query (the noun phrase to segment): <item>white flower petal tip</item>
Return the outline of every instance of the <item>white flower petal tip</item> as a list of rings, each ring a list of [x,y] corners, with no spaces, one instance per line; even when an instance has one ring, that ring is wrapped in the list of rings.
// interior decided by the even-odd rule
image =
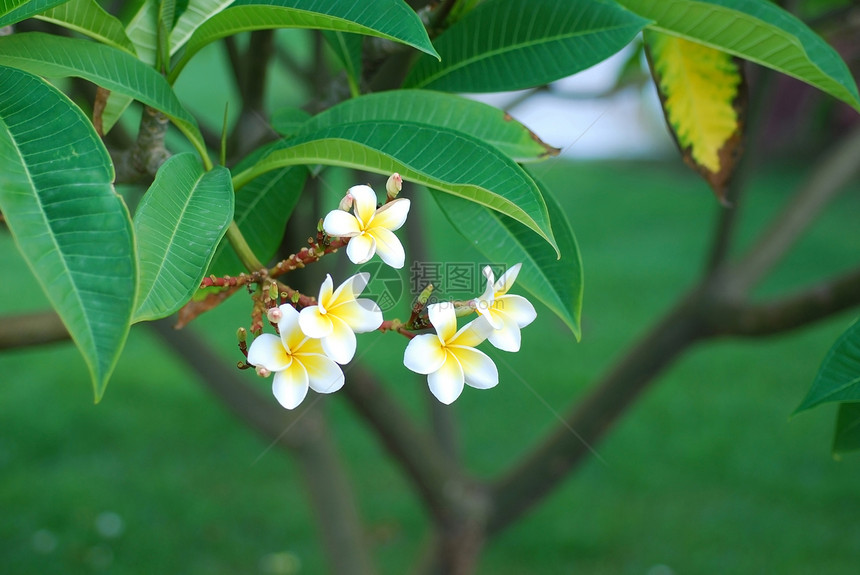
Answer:
[[[522,296],[507,293],[513,285],[523,264],[518,263],[506,270],[496,282],[493,273],[489,266],[485,267],[483,272],[488,282],[488,286],[484,293],[476,299],[478,312],[494,330],[486,337],[492,345],[503,351],[515,352],[520,350],[521,336],[520,330],[533,322],[537,315],[533,305]]]
[[[354,264],[362,264],[368,262],[377,252],[386,264],[399,269],[404,266],[405,256],[402,245],[393,232],[405,223],[411,203],[408,199],[401,198],[392,200],[377,209],[376,205],[377,199],[375,192],[367,185],[358,185],[349,189],[347,195],[341,203],[339,208],[328,213],[323,222],[323,229],[329,236],[350,238],[346,246],[347,255]],[[351,198],[352,214],[342,209],[346,204],[346,198]]]
[[[435,397],[444,404],[450,404],[460,396],[465,385],[480,389],[487,389],[498,384],[498,370],[490,358],[473,347],[485,339],[492,329],[484,319],[478,319],[457,330],[455,310],[448,304],[433,304],[427,308],[430,319],[436,331],[436,335],[425,334],[414,337],[409,343],[404,354],[404,365],[413,372],[428,375],[428,386]]]

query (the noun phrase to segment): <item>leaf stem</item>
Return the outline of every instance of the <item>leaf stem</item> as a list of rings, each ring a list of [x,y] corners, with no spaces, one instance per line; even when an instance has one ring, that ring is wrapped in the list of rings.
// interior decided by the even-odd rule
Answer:
[[[235,221],[232,221],[226,232],[226,237],[238,256],[243,265],[250,271],[254,272],[265,268],[265,265],[260,262],[255,255],[237,225]]]

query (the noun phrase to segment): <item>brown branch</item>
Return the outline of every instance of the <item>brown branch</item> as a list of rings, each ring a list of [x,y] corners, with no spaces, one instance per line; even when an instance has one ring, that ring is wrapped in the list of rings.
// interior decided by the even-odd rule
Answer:
[[[817,217],[821,211],[845,186],[860,169],[860,127],[857,127],[839,142],[834,149],[827,153],[792,200],[725,279],[723,287],[728,294],[744,294],[761,280],[779,262],[805,230]]]
[[[412,480],[431,515],[442,521],[449,515],[453,500],[461,496],[462,486],[474,483],[466,479],[433,439],[415,426],[414,420],[386,390],[375,381],[375,377],[359,364],[355,364],[350,370],[349,379],[342,392],[378,435],[383,444]]]
[[[192,331],[176,332],[166,319],[148,324],[163,340],[169,349],[190,366],[198,374],[198,379],[240,419],[274,445],[288,450],[297,457],[321,528],[326,555],[331,562],[332,572],[360,575],[373,572],[350,484],[340,461],[323,415],[310,398],[302,408],[292,411],[284,410],[272,399],[258,393],[241,373],[215,353],[209,345]]]
[[[158,169],[171,155],[165,146],[164,142],[168,126],[168,118],[160,112],[145,105],[142,112],[137,140],[132,148],[112,153],[112,159],[115,167],[117,183],[135,183],[143,181],[151,181]]]
[[[0,350],[5,350],[46,344],[69,340],[69,335],[64,325],[57,314],[52,310],[48,311],[0,317]]]
[[[592,453],[595,445],[605,436],[618,419],[657,377],[665,369],[686,349],[701,338],[705,330],[698,311],[701,306],[701,292],[695,290],[638,342],[613,368],[590,393],[565,416],[563,424],[558,426],[541,444],[531,451],[507,473],[492,484],[491,491],[494,504],[488,524],[488,535],[498,532],[525,513],[549,492]]]
[[[716,306],[708,319],[716,335],[751,336],[761,336],[789,331],[809,324],[860,304],[860,269],[805,289],[794,294],[774,301],[760,304],[746,304],[727,309]]]

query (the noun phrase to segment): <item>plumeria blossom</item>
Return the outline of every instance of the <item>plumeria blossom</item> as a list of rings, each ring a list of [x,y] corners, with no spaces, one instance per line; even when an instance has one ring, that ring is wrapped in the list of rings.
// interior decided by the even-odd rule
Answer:
[[[429,318],[437,334],[416,335],[408,344],[404,356],[404,366],[417,373],[428,375],[429,388],[435,397],[444,404],[449,404],[459,397],[466,384],[479,389],[493,388],[498,382],[498,369],[489,357],[474,347],[486,339],[493,329],[484,318],[478,318],[457,331],[456,316],[453,306],[449,304],[433,304],[428,307]]]
[[[248,362],[257,367],[257,373],[264,376],[274,372],[273,393],[279,403],[287,409],[293,409],[299,405],[306,396],[309,387],[320,393],[331,393],[340,389],[344,383],[344,376],[340,367],[326,355],[319,340],[307,337],[299,327],[299,313],[289,304],[279,306],[280,318],[277,325],[281,335],[263,334],[255,338],[248,351]]]
[[[483,273],[487,279],[487,286],[483,294],[474,300],[477,312],[494,328],[487,338],[496,348],[506,351],[515,352],[520,350],[521,336],[520,330],[533,322],[536,317],[536,312],[532,304],[522,296],[507,293],[513,285],[521,267],[520,262],[504,272],[497,281],[494,281],[494,274],[488,265],[483,269]]]
[[[352,197],[354,215],[339,209],[331,212],[324,218],[323,229],[330,236],[351,238],[347,244],[347,254],[352,263],[359,264],[368,262],[376,252],[386,264],[394,268],[402,268],[405,261],[404,249],[393,231],[399,229],[405,222],[411,202],[403,198],[393,200],[376,209],[377,197],[374,191],[367,185],[356,185],[348,190],[347,197]]]
[[[345,364],[352,360],[356,349],[356,334],[376,330],[383,323],[383,315],[376,303],[366,298],[357,298],[369,283],[369,273],[359,273],[349,278],[334,290],[331,276],[327,275],[320,288],[317,305],[304,308],[299,315],[299,326],[306,336],[321,339],[322,348],[329,357],[338,363]]]

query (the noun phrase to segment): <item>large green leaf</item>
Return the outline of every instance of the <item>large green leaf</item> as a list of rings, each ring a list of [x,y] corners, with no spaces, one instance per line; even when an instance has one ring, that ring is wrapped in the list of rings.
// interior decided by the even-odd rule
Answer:
[[[658,31],[678,36],[716,48],[797,78],[826,92],[860,110],[860,101],[856,84],[844,62],[832,47],[799,20],[773,3],[765,0],[662,0],[658,2],[651,0],[617,0],[620,4],[654,22],[649,26]]]
[[[466,134],[440,127],[410,122],[381,120],[343,124],[327,127],[308,135],[286,141],[284,148],[273,151],[254,166],[234,177],[234,185],[237,189],[266,171],[290,165],[313,164],[333,165],[353,168],[387,175],[397,171],[406,180],[456,195],[501,212],[528,226],[555,247],[546,206],[535,182],[521,167],[494,147]]]
[[[196,29],[207,20],[232,4],[233,0],[189,0],[186,9],[178,18],[170,36],[170,51],[171,55],[175,54],[188,40]]]
[[[525,226],[504,215],[458,197],[433,191],[434,198],[452,224],[472,246],[494,262],[504,262],[511,265],[519,262],[523,264],[517,282],[554,312],[571,330],[578,340],[580,336],[580,317],[583,293],[583,274],[580,253],[573,231],[561,207],[552,195],[541,186],[555,236],[561,255],[560,259],[556,258],[555,252]]]
[[[22,254],[83,355],[92,376],[96,401],[100,399],[126,339],[135,296],[135,261],[131,223],[125,205],[113,189],[114,172],[107,152],[89,120],[67,97],[40,79],[20,70],[0,66],[0,208]]]
[[[13,24],[36,15],[49,9],[61,4],[68,0],[0,0],[0,27],[4,27],[8,25]]]
[[[305,124],[301,133],[310,133],[323,127],[359,121],[372,121],[385,120],[418,122],[462,132],[494,146],[518,162],[534,161],[558,154],[559,150],[543,142],[524,126],[499,109],[482,103],[445,93],[421,90],[399,90],[366,95],[346,101],[316,116]]]
[[[403,0],[363,0],[359,2],[336,2],[329,0],[262,0],[245,2],[240,1],[206,21],[191,36],[169,75],[169,81],[173,82],[190,59],[202,48],[214,41],[241,32],[277,28],[308,28],[339,31],[376,36],[403,43],[434,56],[438,57],[418,16]]]
[[[134,46],[126,34],[121,22],[102,8],[96,0],[71,0],[38,15],[38,19],[45,20],[78,32],[110,46],[135,54]]]
[[[188,301],[199,286],[219,242],[224,235],[233,217],[234,197],[229,169],[218,166],[206,172],[194,154],[186,153],[173,156],[161,166],[152,185],[145,195],[135,214],[134,224],[139,266],[138,295],[134,321],[158,319],[172,314]]]
[[[542,85],[573,74],[604,60],[627,45],[648,22],[608,0],[489,0],[481,4],[433,41],[441,57],[441,62],[424,56],[416,63],[405,80],[405,87],[428,88],[452,92],[489,92],[520,89]]]
[[[203,157],[207,152],[195,119],[184,109],[169,85],[155,70],[126,52],[85,40],[32,32],[0,37],[0,52],[3,62],[42,76],[57,77],[76,76],[88,80],[106,89],[124,94],[164,113],[191,142]]]
[[[158,17],[159,9],[156,0],[144,0],[137,11],[126,26],[126,34],[134,45],[138,58],[145,63],[151,65],[155,65],[158,46]]]
[[[856,402],[846,402],[840,404],[837,418],[832,451],[835,456],[860,450],[860,403]]]
[[[308,172],[304,166],[292,166],[265,173],[236,191],[234,219],[252,251],[261,262],[267,262],[274,256],[284,235],[286,224],[301,195]],[[218,247],[209,272],[218,276],[235,275],[246,270],[230,245],[225,238]]]
[[[823,403],[845,401],[860,401],[860,320],[857,320],[841,335],[825,357],[809,392],[798,408],[795,413],[806,410]]]

